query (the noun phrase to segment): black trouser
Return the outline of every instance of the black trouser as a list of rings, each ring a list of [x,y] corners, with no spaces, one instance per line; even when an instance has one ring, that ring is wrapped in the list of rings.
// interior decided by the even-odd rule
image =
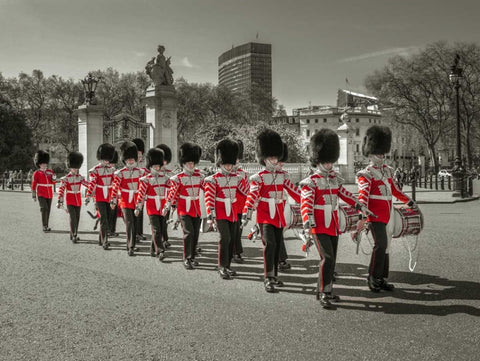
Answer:
[[[111,208],[109,203],[107,202],[96,202],[96,206],[100,215],[100,224],[99,235],[101,244],[104,245],[108,242],[109,223],[109,219],[111,216]]]
[[[51,208],[52,198],[48,198],[40,197],[39,195],[38,200],[42,219],[42,223],[43,227],[48,227],[49,221],[49,217]]]
[[[288,255],[286,250],[285,241],[282,236],[282,240],[280,244],[279,245],[279,261],[282,262],[286,262]]]
[[[69,214],[70,222],[70,238],[71,240],[75,237],[77,236],[80,216],[81,206],[67,205],[67,209]]]
[[[109,229],[111,233],[115,233],[116,229],[117,217],[118,210],[118,206],[117,204],[113,210],[110,207],[110,214],[109,225]]]
[[[239,255],[243,253],[243,248],[241,240],[242,232],[241,225],[241,221],[242,215],[241,213],[236,215],[238,220],[235,223],[235,230],[233,242],[233,254]]]
[[[122,208],[124,219],[126,226],[127,248],[129,250],[134,248],[135,247],[136,239],[136,219],[134,213],[134,209],[126,208]]]
[[[218,247],[218,263],[219,267],[225,267],[230,268],[231,261],[233,257],[234,240],[235,232],[236,222],[231,222],[227,220],[217,220],[217,226],[220,236]]]
[[[336,258],[336,253],[338,245],[338,236],[334,236],[320,233],[321,234],[313,234],[316,246],[320,256],[319,273],[319,292],[331,292],[333,285],[333,277],[335,268]]]
[[[371,258],[369,269],[369,276],[379,279],[387,278],[389,269],[389,258],[386,252],[388,241],[386,229],[386,224],[378,222],[370,222],[370,228],[374,241],[374,246]]]
[[[152,249],[154,249],[155,253],[164,252],[165,248],[163,239],[163,235],[164,231],[163,229],[165,224],[164,217],[159,215],[151,215],[149,216],[152,232]]]
[[[167,242],[169,237],[168,238],[168,233],[167,220],[169,219],[170,215],[170,209],[165,216],[166,217],[162,217],[163,227],[163,241],[166,242]]]
[[[198,243],[199,233],[200,233],[201,217],[193,217],[186,215],[181,215],[180,220],[182,227],[184,235],[183,240],[183,259],[195,259],[195,251]]]
[[[136,234],[139,235],[143,235],[143,209],[142,209],[139,214],[140,215],[136,216]]]
[[[280,245],[283,240],[283,228],[278,228],[270,224],[259,224],[262,242],[264,246],[264,252],[263,250],[264,259],[264,263],[265,277],[276,277],[278,274],[278,265],[279,261]]]

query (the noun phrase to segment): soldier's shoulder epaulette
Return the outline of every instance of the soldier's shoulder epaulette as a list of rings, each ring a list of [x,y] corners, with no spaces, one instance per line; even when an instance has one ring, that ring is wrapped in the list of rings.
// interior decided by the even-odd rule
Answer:
[[[212,176],[205,177],[204,182],[206,183],[215,184],[216,182],[214,175],[210,175]]]
[[[300,187],[307,186],[311,188],[315,188],[315,186],[316,186],[314,181],[310,176],[300,181],[299,185]]]
[[[394,173],[394,169],[390,166],[388,165],[384,165],[384,167],[386,171],[390,178],[391,177],[392,177]]]
[[[262,178],[260,174],[261,173],[258,173],[254,174],[249,178],[250,182],[262,182]]]
[[[371,171],[369,166],[357,172],[356,177],[358,178],[363,177],[369,180],[373,178]]]

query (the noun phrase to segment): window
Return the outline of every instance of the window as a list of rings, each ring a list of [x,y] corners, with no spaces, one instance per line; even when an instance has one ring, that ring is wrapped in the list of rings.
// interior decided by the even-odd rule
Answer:
[[[327,122],[327,118],[324,118],[323,121],[325,124]]]
[[[369,119],[369,123],[371,123],[371,119]]]
[[[315,123],[318,123],[318,119],[315,119]]]
[[[310,135],[310,131],[308,128],[306,131],[306,137],[309,137]]]
[[[356,136],[360,136],[360,129],[358,128],[356,128],[356,133],[355,134]]]
[[[355,120],[357,124],[359,122],[359,118],[355,118],[357,119]]]
[[[306,119],[306,123],[309,124],[310,123],[310,119]]]
[[[374,119],[374,124],[376,124],[376,119]]]
[[[360,151],[359,147],[360,149],[358,142],[356,145],[356,152],[359,153]]]

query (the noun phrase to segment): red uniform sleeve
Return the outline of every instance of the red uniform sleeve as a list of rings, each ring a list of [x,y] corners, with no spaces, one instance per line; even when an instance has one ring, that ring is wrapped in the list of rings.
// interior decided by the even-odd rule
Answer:
[[[366,207],[368,207],[369,197],[370,193],[371,185],[370,181],[365,177],[361,175],[358,179],[359,197],[358,199],[360,203],[361,203]]]
[[[171,178],[170,181],[170,189],[169,189],[166,202],[170,204],[176,204],[179,194],[180,186],[181,186],[180,182],[175,180],[176,179]]]
[[[391,188],[393,196],[395,196],[397,199],[406,204],[412,200],[408,197],[408,196],[404,194],[400,188],[398,186],[396,182],[393,178],[389,178],[389,180],[391,184]]]
[[[89,175],[90,182],[89,180],[86,196],[87,198],[91,197],[92,194],[95,189],[97,182],[96,174],[95,172],[91,172]]]
[[[118,191],[121,181],[121,171],[117,171],[114,176],[113,183],[111,191],[111,198],[112,200],[116,200],[118,195]]]
[[[66,184],[66,180],[61,178],[60,185],[58,192],[58,202],[63,202],[63,200]]]
[[[38,171],[35,171],[33,174],[32,179],[31,190],[36,193],[36,189],[38,182]]]
[[[140,179],[139,182],[139,188],[136,197],[136,201],[137,207],[141,209],[143,206],[145,200],[145,196],[149,186],[148,179]]]
[[[301,189],[301,200],[300,198],[301,209],[302,221],[305,226],[306,222],[313,218],[313,213],[314,197],[315,195],[314,190],[311,186],[307,185],[303,185]]]
[[[260,194],[261,183],[253,179],[250,183],[250,187],[246,202],[244,208],[243,213],[247,213],[248,208],[249,209],[254,209]]]
[[[204,182],[204,186],[205,190],[204,189],[205,199],[206,209],[207,215],[210,215],[212,209],[215,209],[216,187],[216,184],[215,179],[209,179]]]
[[[289,195],[294,199],[296,203],[300,203],[300,192],[299,188],[294,185],[292,181],[288,178],[286,178],[284,182],[284,186],[286,189]]]
[[[357,200],[353,194],[347,190],[341,185],[338,190],[338,194],[340,198],[348,204],[352,206],[356,205],[357,204]]]

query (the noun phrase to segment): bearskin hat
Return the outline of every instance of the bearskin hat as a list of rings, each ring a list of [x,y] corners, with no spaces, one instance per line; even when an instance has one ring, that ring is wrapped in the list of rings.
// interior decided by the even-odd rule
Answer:
[[[244,155],[244,145],[242,140],[241,139],[237,139],[236,142],[238,143],[238,147],[239,149],[237,159],[242,160]]]
[[[67,157],[67,168],[75,168],[77,169],[81,167],[83,162],[84,157],[83,157],[82,153],[78,152],[70,152]]]
[[[257,136],[257,140],[256,151],[258,161],[261,165],[265,165],[265,159],[269,157],[276,157],[281,158],[283,153],[283,143],[280,135],[276,132],[270,129],[265,129]]]
[[[368,156],[371,154],[385,154],[390,152],[392,135],[390,129],[385,126],[374,125],[367,129],[366,134],[364,138],[362,148],[362,152],[364,156]]]
[[[201,149],[198,145],[191,143],[187,142],[187,143],[182,144],[179,149],[179,161],[180,165],[182,165],[188,162],[194,162],[196,165],[199,161],[202,153]]]
[[[288,146],[286,142],[283,142],[283,154],[279,161],[280,162],[284,163],[288,161]]]
[[[119,151],[115,150],[114,155],[111,161],[109,162],[112,164],[117,164],[119,160],[119,157],[118,152]]]
[[[172,153],[170,147],[169,147],[165,144],[160,144],[155,147],[163,150],[164,154],[164,159],[167,163],[168,164],[171,162],[172,158]]]
[[[150,168],[154,165],[158,165],[163,166],[164,164],[164,153],[162,149],[156,148],[153,148],[149,149],[146,155],[146,168]]]
[[[310,140],[311,157],[310,160],[313,167],[317,166],[320,163],[334,163],[338,160],[340,151],[339,139],[337,134],[331,129],[323,128],[313,135]]]
[[[35,155],[34,158],[34,163],[38,168],[40,164],[47,163],[48,165],[50,158],[49,153],[45,151],[41,150],[38,150]]]
[[[121,145],[120,149],[122,153],[122,161],[125,165],[126,160],[132,158],[136,160],[134,161],[138,161],[138,152],[136,144],[130,141],[126,141]]]
[[[131,141],[137,146],[137,150],[141,152],[143,154],[145,151],[145,146],[144,141],[140,138],[136,138]]]
[[[111,161],[114,155],[115,149],[113,145],[109,143],[104,143],[99,146],[97,150],[97,160],[104,160]]]
[[[215,153],[217,167],[221,164],[228,164],[235,165],[238,157],[239,147],[238,143],[231,139],[227,138],[222,140],[217,143]]]

